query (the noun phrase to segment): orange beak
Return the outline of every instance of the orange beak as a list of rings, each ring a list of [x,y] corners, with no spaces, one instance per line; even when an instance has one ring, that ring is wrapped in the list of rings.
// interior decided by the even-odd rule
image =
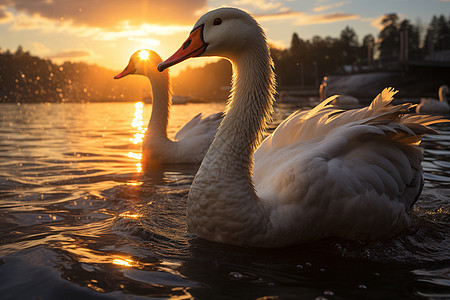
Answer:
[[[126,76],[130,74],[133,74],[136,70],[136,69],[133,63],[130,61],[129,63],[123,71],[114,77],[114,79],[119,79]]]
[[[204,53],[208,45],[208,44],[204,42],[203,34],[203,30],[204,24],[202,24],[192,30],[188,38],[178,50],[169,58],[158,65],[156,69],[161,72],[167,68],[179,63],[189,58],[199,56]]]

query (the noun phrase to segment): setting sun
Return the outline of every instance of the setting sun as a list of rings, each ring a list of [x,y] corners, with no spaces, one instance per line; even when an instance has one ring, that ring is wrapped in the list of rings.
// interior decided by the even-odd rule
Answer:
[[[148,51],[144,50],[143,50],[139,52],[139,58],[142,60],[148,60],[149,58],[150,53]]]

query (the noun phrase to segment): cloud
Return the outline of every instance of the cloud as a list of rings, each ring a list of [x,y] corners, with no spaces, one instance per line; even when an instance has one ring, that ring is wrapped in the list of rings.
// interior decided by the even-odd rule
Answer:
[[[260,10],[265,10],[263,11],[278,9],[283,5],[279,2],[278,2],[271,0],[235,0],[231,2],[233,6],[241,7],[243,6],[247,6],[256,8]]]
[[[80,26],[74,26],[72,21],[53,21],[36,15],[32,16],[22,13],[10,20],[10,30],[20,31],[25,30],[38,30],[47,33],[62,33],[85,38],[91,38],[100,41],[115,41],[119,39],[126,39],[132,41],[137,41],[142,45],[148,47],[155,47],[160,45],[160,41],[151,37],[162,36],[166,36],[182,32],[190,32],[191,26],[182,26],[172,25],[164,26],[148,24],[130,25],[128,21],[123,22],[114,28],[103,29],[99,27],[89,27],[84,25]]]
[[[91,51],[87,50],[78,50],[74,49],[76,50],[65,50],[56,54],[49,56],[50,59],[64,60],[77,59],[89,57],[93,55]]]
[[[76,26],[82,25],[92,27],[114,27],[127,20],[131,25],[135,25],[143,23],[165,25],[190,25],[198,18],[194,13],[207,5],[207,0],[192,0],[188,1],[182,0],[135,0],[131,1],[117,0],[98,0],[94,1],[90,0],[65,1],[45,0],[0,0],[0,7],[8,7],[13,9],[18,12],[25,13],[30,16],[39,16],[45,19],[61,21],[70,21]]]
[[[35,53],[42,55],[44,54],[48,54],[50,51],[50,49],[45,45],[39,42],[32,42],[30,43],[33,48]]]
[[[43,18],[38,15],[32,17],[24,13],[21,13],[13,17],[10,22],[11,24],[10,30],[18,31],[23,30],[41,30],[47,32],[54,32],[58,31],[60,32],[66,30],[70,26],[69,22],[54,21],[44,18]]]
[[[360,19],[360,16],[356,14],[349,14],[340,12],[325,14],[308,14],[303,12],[293,11],[286,11],[272,14],[266,14],[254,15],[260,21],[285,20],[290,19],[294,19],[294,25],[304,25],[317,24],[330,23],[354,19]]]
[[[280,40],[276,40],[268,39],[268,42],[272,49],[273,48],[282,49],[286,49],[287,47],[286,43],[284,41]]]
[[[348,3],[347,1],[341,1],[343,2],[334,3],[327,5],[318,6],[313,9],[314,12],[321,12],[335,8],[340,7]]]
[[[384,17],[384,15],[379,16],[378,18],[374,19],[370,22],[371,26],[375,28],[379,31],[382,31],[380,30],[384,28],[383,27],[381,23],[381,22]]]
[[[343,21],[356,19],[360,19],[360,16],[356,14],[350,14],[339,12],[335,12],[337,13],[324,14],[314,15],[310,15],[305,18],[300,19],[296,21],[295,25],[303,25],[318,24],[331,23]]]
[[[2,24],[10,22],[13,18],[13,14],[7,11],[6,11],[5,7],[1,6],[0,7],[0,24]]]
[[[302,17],[307,15],[306,14],[306,13],[294,11],[285,11],[277,13],[269,14],[256,14],[253,16],[259,20],[257,21],[277,20],[283,20]]]
[[[192,27],[190,26],[170,26],[172,25],[164,26],[148,24],[132,25],[127,22],[117,28],[119,30],[113,30],[109,31],[105,30],[100,30],[94,34],[101,40],[113,40],[118,38],[143,37],[147,37],[150,35],[166,36],[181,32],[185,33],[190,31]]]

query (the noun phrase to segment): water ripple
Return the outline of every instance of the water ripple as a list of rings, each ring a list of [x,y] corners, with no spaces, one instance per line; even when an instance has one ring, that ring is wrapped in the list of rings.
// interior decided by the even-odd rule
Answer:
[[[426,181],[424,191],[414,209],[409,230],[392,239],[370,243],[332,239],[281,249],[256,249],[223,245],[202,240],[189,233],[186,224],[186,198],[198,166],[175,166],[141,172],[136,154],[140,154],[140,143],[134,143],[138,128],[132,126],[136,108],[132,103],[105,103],[101,104],[64,104],[2,105],[0,125],[0,293],[4,299],[46,298],[59,299],[72,295],[76,298],[154,298],[207,299],[216,298],[239,299],[315,299],[410,298],[420,297],[448,298],[450,250],[450,124],[435,126],[440,134],[424,137],[425,157],[423,165]],[[170,134],[174,134],[180,127],[199,112],[213,113],[224,109],[224,105],[189,104],[173,107]],[[297,107],[281,105],[276,107],[272,130]],[[142,121],[149,119],[150,106],[144,106]]]

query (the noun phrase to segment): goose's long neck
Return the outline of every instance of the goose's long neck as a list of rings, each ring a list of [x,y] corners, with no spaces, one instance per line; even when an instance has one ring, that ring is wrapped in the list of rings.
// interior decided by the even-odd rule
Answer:
[[[253,160],[254,151],[260,143],[263,131],[271,115],[275,83],[272,60],[264,39],[264,44],[248,50],[233,62],[233,88],[225,116],[213,142],[206,155],[192,185],[188,200],[188,223],[191,230],[206,239],[235,244],[258,244],[262,241],[252,239],[260,238],[270,225],[265,208],[256,193],[252,178]],[[235,224],[231,229],[228,223]]]
[[[169,115],[169,111],[171,103],[172,91],[169,78],[168,71],[164,71],[161,75],[154,78],[147,76],[151,81],[153,97],[152,111],[150,120],[148,126],[148,134],[152,136],[162,137],[167,138],[167,130]]]
[[[326,83],[322,83],[320,86],[319,92],[320,100],[321,101],[325,100],[327,97],[327,87]]]
[[[258,48],[253,51],[250,50],[233,63],[233,73],[234,75],[232,92],[223,123],[217,135],[219,141],[224,138],[221,143],[227,146],[224,149],[230,148],[241,156],[242,162],[253,164],[253,153],[259,145],[261,141],[263,131],[272,114],[274,87],[275,82],[274,78],[272,61],[268,49],[262,48]]]
[[[447,88],[445,87],[441,87],[439,90],[439,98],[440,102],[447,103],[448,103],[447,100],[446,96],[447,92]]]

